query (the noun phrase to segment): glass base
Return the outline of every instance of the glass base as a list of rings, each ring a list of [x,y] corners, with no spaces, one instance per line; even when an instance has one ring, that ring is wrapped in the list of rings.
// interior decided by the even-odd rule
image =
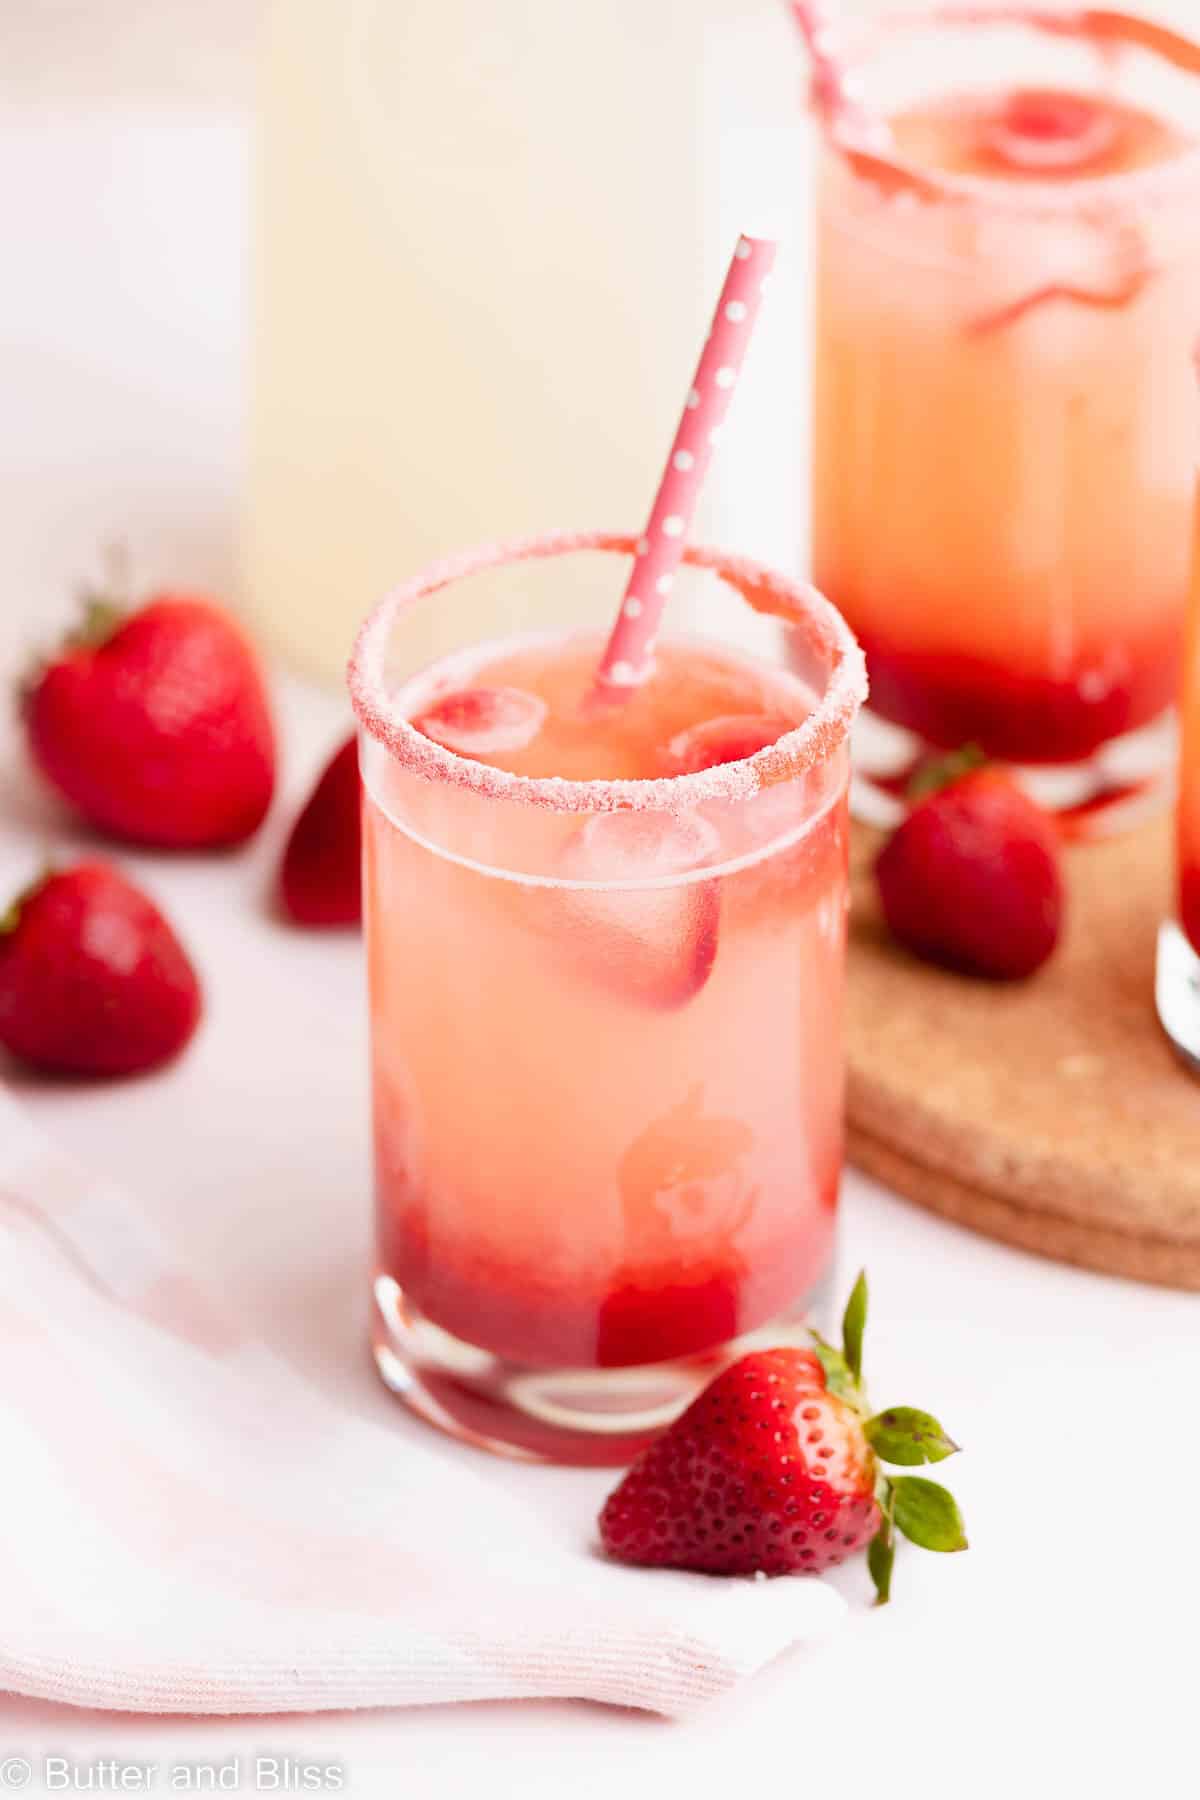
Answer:
[[[395,1280],[381,1272],[374,1281],[371,1332],[373,1356],[384,1384],[416,1413],[457,1438],[497,1453],[528,1460],[599,1466],[623,1466],[672,1421],[722,1368],[750,1349],[809,1344],[807,1326],[826,1327],[831,1288],[829,1275],[782,1317],[704,1355],[670,1362],[625,1368],[533,1368],[510,1362],[448,1334],[409,1305]]]
[[[1165,810],[1172,800],[1177,721],[1169,714],[1138,731],[1104,745],[1087,761],[1057,765],[1010,765],[1012,772],[1037,802],[1057,816],[1067,837],[1081,842],[1120,833]],[[878,828],[892,829],[904,815],[904,798],[910,778],[925,758],[945,756],[947,751],[930,746],[914,734],[879,717],[867,707],[860,716],[854,732],[851,807],[854,818]]]
[[[1170,920],[1161,926],[1158,938],[1155,995],[1158,1018],[1168,1038],[1182,1059],[1193,1072],[1200,1076],[1200,958],[1177,923]]]

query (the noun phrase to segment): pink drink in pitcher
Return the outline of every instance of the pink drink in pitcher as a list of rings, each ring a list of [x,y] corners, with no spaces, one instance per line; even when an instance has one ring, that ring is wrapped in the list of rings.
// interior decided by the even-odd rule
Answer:
[[[1178,827],[1179,917],[1192,951],[1200,958],[1200,499],[1196,511],[1196,540],[1191,619],[1181,703],[1181,743]]]
[[[1192,594],[1180,705],[1179,791],[1176,820],[1176,915],[1164,922],[1159,935],[1156,986],[1156,1002],[1161,1023],[1183,1059],[1200,1072],[1200,478],[1196,496]]]
[[[1200,290],[1200,48],[1169,32],[1114,13],[1057,14],[985,4],[904,15],[847,43],[847,63],[892,140],[879,154],[858,151],[828,129],[820,169],[813,575],[861,638],[872,682],[871,717],[903,728],[906,738],[876,732],[877,775],[902,770],[929,748],[973,743],[1014,764],[1058,766],[1048,803],[1075,806],[1111,783],[1118,739],[1130,768],[1153,773],[1158,748],[1127,740],[1163,716],[1175,698],[1188,578],[1194,393],[1187,374]]]

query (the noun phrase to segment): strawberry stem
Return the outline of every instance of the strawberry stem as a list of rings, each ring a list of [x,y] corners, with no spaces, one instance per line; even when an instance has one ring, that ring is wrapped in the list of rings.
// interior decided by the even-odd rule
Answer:
[[[951,785],[965,775],[983,766],[989,760],[978,744],[968,743],[941,756],[926,758],[919,763],[907,785],[904,796],[911,805],[946,787]]]
[[[882,1476],[876,1495],[882,1510],[882,1520],[878,1531],[868,1547],[868,1568],[876,1589],[876,1606],[886,1605],[890,1599],[890,1587],[895,1555],[894,1494],[891,1482]]]
[[[70,635],[69,642],[74,649],[98,649],[112,637],[124,619],[126,610],[121,602],[105,594],[89,593],[83,597],[83,618]]]
[[[107,559],[112,583],[106,590],[83,588],[78,597],[81,613],[77,622],[64,634],[56,653],[97,650],[111,639],[129,614],[131,602],[124,597],[125,587],[117,584],[118,576],[127,569],[124,560],[117,561],[115,552]],[[19,715],[25,716],[52,660],[50,656],[43,654],[34,659],[16,686],[16,704]]]
[[[98,586],[85,585],[80,596],[84,616],[68,641],[74,649],[98,649],[111,638],[127,616],[133,605],[133,588],[130,556],[127,544],[118,539],[104,544],[101,557],[103,573]]]
[[[816,1328],[811,1328],[809,1333],[817,1357],[824,1373],[828,1391],[842,1398],[855,1401],[858,1391],[857,1384],[851,1374],[843,1352],[828,1342]]]

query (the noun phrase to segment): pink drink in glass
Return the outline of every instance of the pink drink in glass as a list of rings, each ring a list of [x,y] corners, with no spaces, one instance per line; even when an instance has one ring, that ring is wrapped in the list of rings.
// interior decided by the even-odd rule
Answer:
[[[1181,716],[1181,753],[1178,825],[1179,901],[1180,919],[1191,948],[1200,958],[1200,499],[1196,511],[1196,540],[1191,617],[1185,668]]]
[[[1179,784],[1176,831],[1177,868],[1176,917],[1163,925],[1159,938],[1156,995],[1159,1017],[1172,1042],[1187,1062],[1200,1071],[1200,478],[1196,496],[1192,596],[1181,694]]]
[[[1119,772],[1149,776],[1167,741],[1129,738],[1160,719],[1175,697],[1187,583],[1194,394],[1187,376],[1200,281],[1200,49],[1173,34],[1115,14],[1029,14],[1018,7],[978,6],[905,15],[851,39],[846,50],[864,93],[890,123],[894,147],[885,157],[859,153],[827,132],[820,169],[814,521],[814,577],[844,613],[865,648],[872,683],[871,718],[903,729],[862,738],[871,771],[899,777],[925,749],[975,742],[994,757],[1055,770],[1035,783],[1049,803],[1073,806],[1112,790]]]
[[[372,1020],[378,1223],[375,1347],[383,1377],[428,1418],[492,1447],[575,1461],[619,1461],[678,1411],[714,1366],[753,1332],[794,1333],[829,1272],[842,1146],[841,1010],[845,936],[847,731],[862,694],[861,658],[841,620],[815,593],[736,559],[695,551],[680,576],[718,593],[724,614],[790,622],[800,647],[797,673],[711,638],[663,638],[652,677],[620,707],[588,702],[606,632],[554,629],[554,596],[587,564],[602,614],[620,588],[622,539],[558,536],[461,560],[437,602],[449,619],[461,594],[478,622],[477,576],[518,571],[525,613],[544,591],[546,632],[461,648],[421,673],[387,650],[397,630],[446,580],[445,568],[394,597],[363,631],[353,676],[365,775],[365,898]],[[456,697],[484,689],[503,698],[483,719]]]

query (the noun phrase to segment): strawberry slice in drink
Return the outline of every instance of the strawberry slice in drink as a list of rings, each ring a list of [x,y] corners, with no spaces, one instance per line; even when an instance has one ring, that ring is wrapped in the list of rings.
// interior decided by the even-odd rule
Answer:
[[[524,749],[535,740],[547,716],[547,704],[537,696],[517,688],[483,686],[450,692],[412,722],[427,737],[462,756],[484,757]]]
[[[982,147],[986,155],[1009,170],[1032,175],[1045,174],[1052,177],[1085,172],[1119,148],[1123,122],[1120,114],[1093,97],[1059,90],[1021,89],[1010,95],[1000,112],[982,127]]]
[[[562,932],[574,969],[615,996],[657,1011],[674,1011],[690,1003],[707,983],[717,957],[721,884],[716,880],[686,879],[688,873],[713,859],[721,844],[716,828],[699,816],[628,810],[592,816],[569,842],[561,865],[565,881],[598,885],[564,888],[555,923],[556,935]]]
[[[987,336],[1019,322],[1033,311],[1053,302],[1064,302],[1099,310],[1118,311],[1131,304],[1141,293],[1151,276],[1152,270],[1144,266],[1128,268],[1109,289],[1090,289],[1066,282],[1049,283],[973,320],[968,328],[970,335],[977,337]]]
[[[766,748],[795,727],[795,721],[782,715],[756,714],[727,714],[704,722],[674,737],[668,747],[669,772],[676,774],[697,773],[724,764],[748,758]]]
[[[1130,224],[1111,235],[1102,225],[1082,223],[1071,261],[1078,261],[1079,271],[1046,283],[972,320],[966,329],[974,337],[986,337],[1018,322],[1054,300],[1104,311],[1118,311],[1134,302],[1154,274],[1140,230]]]
[[[781,714],[731,714],[716,717],[676,736],[668,747],[672,773],[696,773],[755,755],[795,728],[796,720]],[[759,847],[770,839],[794,828],[803,818],[803,798],[791,783],[762,789],[754,798],[724,810],[718,801],[710,811],[721,814],[723,829],[734,836],[738,852]]]

